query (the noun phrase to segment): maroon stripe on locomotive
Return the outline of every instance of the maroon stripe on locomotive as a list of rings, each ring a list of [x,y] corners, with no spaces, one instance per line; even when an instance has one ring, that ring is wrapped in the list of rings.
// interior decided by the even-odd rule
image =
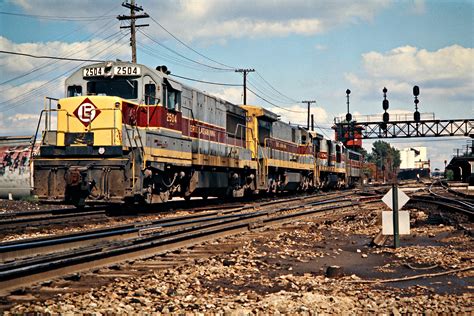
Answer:
[[[166,108],[159,106],[138,106],[124,102],[122,109],[123,123],[140,127],[161,127],[182,132],[182,135],[201,139],[245,148],[246,144],[245,140],[232,137],[228,137],[225,128],[190,119],[183,117],[181,112],[167,110]]]

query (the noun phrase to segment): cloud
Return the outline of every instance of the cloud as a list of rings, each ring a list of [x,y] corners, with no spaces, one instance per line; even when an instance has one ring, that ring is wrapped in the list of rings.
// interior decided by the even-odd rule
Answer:
[[[378,0],[368,0],[361,2],[346,0],[335,1],[275,0],[241,0],[237,1],[229,0],[191,0],[187,1],[165,0],[158,1],[145,0],[140,2],[146,12],[156,19],[172,32],[187,41],[196,40],[212,40],[222,42],[222,39],[246,37],[250,38],[271,37],[279,37],[294,34],[305,36],[316,35],[343,24],[352,24],[372,20],[377,13],[390,5],[390,1]],[[87,16],[91,15],[90,7],[94,8],[95,16],[106,13],[115,7],[114,13],[119,12],[126,13],[126,9],[118,7],[118,1],[94,1],[90,0],[80,1],[44,0],[40,2],[32,0],[21,0],[13,3],[19,6],[27,13],[33,14],[62,16],[66,12],[72,12],[67,16]],[[156,36],[168,37],[161,29],[153,27],[145,30]]]
[[[237,104],[242,104],[243,95],[243,91],[242,88],[216,88],[218,89],[213,89],[206,91],[213,95],[217,97],[232,103]]]
[[[396,48],[384,54],[376,52],[370,52],[362,55],[364,68],[370,74],[377,78],[387,78],[409,80],[409,79],[418,78],[424,81],[440,82],[457,80],[473,79],[474,61],[474,48],[467,48],[457,45],[453,45],[431,52],[424,49],[420,49],[410,46],[405,46]]]
[[[39,111],[35,114],[23,114],[19,113],[17,114],[11,115],[0,113],[0,134],[5,135],[32,135],[34,132],[38,123],[39,117]],[[52,126],[56,126],[56,117],[52,116],[51,121]]]
[[[412,87],[416,85],[420,86],[420,105],[428,104],[433,105],[443,102],[456,102],[456,104],[463,104],[468,108],[473,107],[472,98],[474,91],[474,49],[463,47],[459,45],[453,45],[432,51],[411,46],[402,46],[383,53],[372,51],[362,55],[362,61],[363,71],[359,73],[346,73],[345,78],[356,92],[363,97],[373,96],[375,94],[382,96],[382,87],[388,87],[388,99],[402,101],[408,106],[413,107]]]
[[[38,120],[33,118],[31,113],[39,113],[43,106],[45,96],[59,98],[64,96],[64,81],[67,76],[89,62],[77,62],[46,59],[37,59],[25,56],[0,54],[0,63],[2,67],[2,77],[0,81],[5,83],[0,86],[0,113],[5,114],[1,122],[1,133],[6,134],[17,133],[31,134],[36,126]],[[29,54],[92,59],[108,59],[114,57],[126,59],[129,54],[129,49],[127,45],[116,43],[114,39],[105,40],[97,38],[88,41],[67,43],[58,41],[50,42],[16,43],[0,35],[0,50],[19,52]],[[8,126],[13,126],[10,130]]]
[[[318,44],[317,44],[313,47],[318,51],[322,51],[327,50],[327,46],[326,45]]]
[[[275,21],[253,20],[244,18],[220,22],[219,24],[213,23],[209,23],[196,30],[193,36],[205,38],[208,37],[229,37],[239,38],[246,37],[250,38],[269,37],[283,37],[291,34],[304,35],[314,35],[322,32],[323,28],[319,19],[295,19],[284,21]]]
[[[49,42],[16,43],[4,37],[0,36],[0,50],[19,52],[27,54],[65,57],[82,59],[106,59],[112,56],[122,58],[126,58],[129,54],[129,48],[122,43],[118,43],[114,40],[93,39],[89,41],[68,43],[59,41]],[[0,54],[0,63],[4,67],[2,72],[5,77],[11,74],[25,73],[34,69],[34,68],[52,66],[52,68],[56,68],[60,65],[70,64],[79,65],[81,64],[78,62],[38,59],[24,56]]]
[[[414,14],[420,15],[425,13],[426,11],[426,7],[425,0],[413,0],[413,6],[411,10]]]

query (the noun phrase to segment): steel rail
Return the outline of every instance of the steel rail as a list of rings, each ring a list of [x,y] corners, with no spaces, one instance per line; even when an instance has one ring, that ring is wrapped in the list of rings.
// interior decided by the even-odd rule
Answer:
[[[440,180],[439,182],[444,189],[450,193],[451,193],[455,195],[465,198],[472,201],[474,198],[472,195],[466,194],[462,192],[457,191],[452,189],[447,186]]]
[[[219,214],[224,214],[241,211],[251,208],[244,206],[244,207],[218,212],[203,214],[181,216],[177,218],[168,218],[151,221],[147,221],[130,224],[91,230],[64,235],[57,235],[25,240],[8,242],[0,244],[0,262],[19,259],[25,257],[48,253],[75,248],[82,247],[102,241],[117,240],[122,240],[139,236],[144,233],[168,229],[173,227],[202,222],[212,221],[223,216]]]
[[[451,198],[438,194],[433,191],[433,185],[437,182],[433,182],[428,189],[430,194],[440,201],[443,201],[447,203],[452,203],[460,205],[468,210],[474,211],[474,204],[469,202],[458,200],[460,199],[455,199]],[[457,194],[457,193],[461,193],[453,190],[449,191],[450,189],[445,187],[442,183],[440,180],[439,182],[444,190],[445,189],[446,191],[459,196],[466,196]]]
[[[286,206],[278,209],[260,210],[220,219],[211,223],[203,223],[163,232],[155,232],[127,240],[106,242],[101,244],[74,250],[12,262],[1,267],[0,272],[0,288],[4,291],[23,285],[58,276],[132,259],[150,256],[219,237],[227,236],[250,230],[257,227],[283,223],[302,218],[306,218],[316,213],[353,206],[355,201],[348,199],[334,199],[326,201],[316,201],[303,206]],[[326,206],[331,203],[344,204],[340,205]],[[303,208],[302,212],[297,210]],[[288,212],[294,210],[293,214]]]
[[[7,220],[0,221],[0,228],[11,227],[16,229],[21,227],[37,225],[49,224],[62,223],[66,221],[72,221],[82,219],[86,216],[90,219],[92,217],[103,216],[107,215],[105,210],[97,210],[99,211],[94,211],[75,213],[68,214],[39,217],[27,218],[23,218]]]
[[[75,208],[50,209],[52,210],[35,210],[25,211],[15,212],[1,213],[0,216],[0,220],[15,218],[44,215],[49,215],[65,213],[74,213],[78,211],[78,209],[74,207]]]
[[[447,208],[448,210],[465,215],[469,218],[470,222],[474,220],[474,210],[471,208],[464,208],[459,206],[454,203],[452,203],[456,200],[443,201],[437,200],[433,197],[427,196],[417,196],[411,198],[409,203],[417,202],[422,203],[427,203]]]

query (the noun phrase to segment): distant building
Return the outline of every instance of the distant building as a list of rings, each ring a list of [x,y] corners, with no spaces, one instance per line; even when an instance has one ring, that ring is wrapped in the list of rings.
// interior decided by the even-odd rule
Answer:
[[[400,149],[400,157],[401,159],[400,170],[398,174],[398,179],[403,180],[411,179],[430,178],[430,162],[427,158],[427,147],[410,147]]]
[[[400,169],[406,169],[425,168],[429,168],[429,162],[427,158],[427,147],[410,147],[408,148],[404,148],[400,149],[400,156],[401,160]]]

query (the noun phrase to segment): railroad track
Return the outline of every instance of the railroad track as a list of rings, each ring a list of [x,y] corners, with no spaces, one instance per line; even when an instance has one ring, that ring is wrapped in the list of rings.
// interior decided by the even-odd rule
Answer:
[[[440,180],[439,182],[442,188],[448,192],[456,196],[461,197],[469,201],[473,201],[474,200],[473,196],[450,188],[442,181]]]
[[[240,212],[250,211],[267,207],[276,204],[298,202],[304,198],[299,197],[295,197],[259,203],[249,204],[243,204],[223,209],[197,214],[192,214],[183,216],[158,219],[158,220],[134,222],[134,223],[90,230],[60,235],[56,235],[17,241],[12,241],[0,243],[0,262],[5,262],[18,259],[25,257],[49,253],[56,251],[71,249],[77,247],[95,243],[102,241],[124,239],[156,231],[162,231],[180,226],[192,225],[201,222],[207,222],[232,216]],[[319,202],[334,199],[337,194],[333,194],[328,197],[316,196],[309,196],[304,199],[308,200],[308,205],[314,205]],[[371,197],[364,197],[364,201],[369,201]],[[343,197],[348,196],[350,193],[345,193]]]
[[[11,230],[16,230],[23,228],[34,226],[34,227],[51,225],[68,224],[75,222],[83,222],[85,217],[87,217],[88,222],[104,219],[107,214],[107,206],[98,206],[96,207],[90,207],[80,210],[76,208],[55,209],[6,213],[0,214],[0,229],[4,232]]]
[[[421,203],[435,205],[443,210],[448,211],[462,215],[467,217],[471,222],[474,221],[474,208],[470,205],[466,205],[464,202],[444,197],[437,197],[425,195],[423,196],[411,197],[410,202],[413,203]]]
[[[474,204],[472,198],[466,198],[465,199],[466,195],[460,192],[450,189],[442,183],[442,180],[437,182],[433,182],[428,189],[431,199],[426,197],[416,197],[420,198],[426,202],[442,206],[451,210],[458,213],[468,216],[471,221],[473,219],[474,211]],[[439,182],[444,191],[443,194],[436,193],[434,189],[434,184]],[[459,198],[463,196],[463,199]]]
[[[178,211],[198,212],[216,209],[229,209],[238,207],[245,203],[257,203],[262,205],[280,203],[280,202],[297,200],[302,198],[321,197],[321,194],[306,194],[274,200],[267,198],[261,198],[255,201],[242,200],[238,201],[227,202],[220,199],[214,199],[210,200],[210,205],[204,207],[205,200],[195,200],[196,207],[189,205],[189,203],[184,201],[174,201],[164,204],[144,205],[132,207],[118,204],[116,205],[99,205],[87,207],[83,209],[71,208],[14,212],[0,214],[0,232],[4,234],[14,231],[16,234],[23,229],[34,228],[48,228],[53,226],[58,227],[70,226],[74,224],[83,224],[86,216],[88,224],[99,223],[111,218],[108,215],[127,216],[136,216],[158,214],[172,214]],[[338,196],[353,193],[351,190],[341,192],[328,194],[330,196]]]
[[[217,214],[195,214],[184,217],[172,219],[166,219],[159,222],[145,224],[141,223],[132,227],[121,227],[108,230],[92,231],[58,238],[52,237],[20,242],[3,244],[0,249],[4,263],[0,268],[0,291],[4,292],[43,280],[76,272],[138,258],[147,257],[210,240],[272,225],[276,225],[308,217],[324,211],[333,211],[341,208],[352,207],[360,202],[344,197],[342,198],[313,201],[308,198],[288,199],[283,207],[277,207],[275,202],[262,203],[258,206],[251,206],[214,212]]]
[[[471,199],[463,198],[459,195],[455,195],[456,191],[452,190],[443,185],[441,181],[434,181],[428,188],[428,195],[413,195],[408,203],[418,203],[424,205],[432,205],[436,207],[441,214],[448,212],[455,215],[460,215],[461,220],[457,219],[458,224],[464,229],[470,231],[461,225],[462,218],[466,218],[471,223],[474,219],[474,204]],[[436,192],[434,184],[441,183],[442,192]]]

